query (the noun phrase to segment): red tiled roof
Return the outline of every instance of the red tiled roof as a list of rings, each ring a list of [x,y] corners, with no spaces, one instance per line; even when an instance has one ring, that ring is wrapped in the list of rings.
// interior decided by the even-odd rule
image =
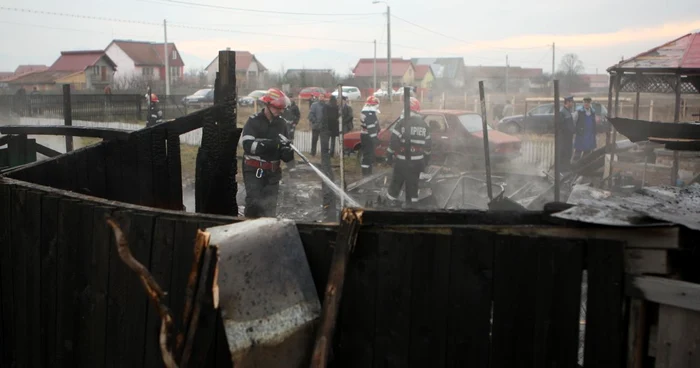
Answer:
[[[20,75],[25,74],[30,72],[43,71],[48,69],[49,68],[45,65],[19,65],[16,69],[14,73],[16,75]]]
[[[236,71],[244,72],[249,70],[250,64],[254,61],[258,63],[258,71],[262,72],[267,70],[257,59],[253,54],[248,51],[235,51],[235,55]],[[206,69],[208,69],[214,63],[218,63],[218,54],[212,62],[208,65]]]
[[[624,60],[608,69],[608,71],[618,68],[623,69],[635,69],[639,68],[656,69],[673,69],[677,68],[684,69],[695,69],[700,68],[700,32],[695,33],[690,33],[626,60]]]
[[[374,59],[370,58],[365,59],[360,59],[353,71],[355,77],[373,77]],[[391,58],[392,73],[392,77],[403,77],[409,68],[413,65],[411,61],[398,58]],[[376,59],[377,77],[385,77],[388,75],[387,70],[387,59]]]
[[[62,51],[60,56],[48,70],[51,71],[72,71],[74,72],[83,71],[89,67],[94,66],[100,59],[105,58],[106,62],[115,68],[116,64],[101,50],[91,50],[87,51]]]
[[[133,61],[136,66],[164,66],[165,62],[162,55],[164,47],[162,43],[156,43],[139,41],[123,40],[114,40],[108,47],[115,44],[125,52]],[[168,43],[169,66],[178,67],[184,66],[180,53],[178,52],[175,60],[172,59],[172,50],[177,51],[177,47],[172,43]]]
[[[416,65],[415,68],[415,79],[418,80],[423,80],[429,71],[431,70],[430,65]]]
[[[10,77],[14,76],[14,72],[0,72],[0,81],[1,81]]]
[[[59,71],[45,70],[47,71],[36,72],[32,72],[28,73],[8,79],[6,82],[10,84],[54,84],[56,80],[67,76],[76,73],[75,71]]]

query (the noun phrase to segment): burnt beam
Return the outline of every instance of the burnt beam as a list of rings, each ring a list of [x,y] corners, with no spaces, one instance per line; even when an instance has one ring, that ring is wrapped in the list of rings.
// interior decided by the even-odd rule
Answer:
[[[37,126],[15,125],[5,125],[0,127],[0,133],[4,134],[27,135],[55,135],[74,136],[100,138],[110,140],[115,139],[126,140],[131,132],[126,130],[107,128],[93,128],[77,126]]]

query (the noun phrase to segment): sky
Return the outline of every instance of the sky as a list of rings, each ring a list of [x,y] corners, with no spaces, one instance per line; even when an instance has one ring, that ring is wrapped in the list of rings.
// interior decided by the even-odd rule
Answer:
[[[507,57],[509,65],[542,69],[550,73],[552,68],[552,44],[555,44],[555,65],[564,54],[575,52],[583,63],[587,73],[601,73],[624,57],[628,58],[690,32],[700,31],[700,8],[695,0],[637,0],[633,6],[618,0],[589,0],[585,2],[500,0],[492,1],[434,0],[430,1],[394,0],[373,4],[371,0],[331,1],[307,0],[275,0],[240,2],[217,0],[72,0],[68,2],[52,0],[2,0],[0,6],[0,71],[12,71],[20,64],[52,64],[64,50],[104,49],[114,38],[158,42],[164,41],[163,21],[167,20],[168,41],[175,42],[184,60],[186,70],[203,68],[223,49],[251,51],[268,70],[277,71],[293,68],[333,68],[340,74],[348,74],[360,57],[373,58],[375,39],[378,58],[387,56],[387,3],[390,7],[391,57],[464,57],[467,65],[505,66]]]

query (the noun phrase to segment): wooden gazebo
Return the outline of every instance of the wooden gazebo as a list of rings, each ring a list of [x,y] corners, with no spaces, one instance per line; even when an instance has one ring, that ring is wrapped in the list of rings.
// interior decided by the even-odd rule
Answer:
[[[700,32],[688,34],[614,65],[607,69],[610,75],[610,84],[608,100],[608,111],[613,117],[618,117],[619,111],[619,92],[635,92],[636,96],[634,119],[639,119],[639,107],[640,93],[675,93],[674,123],[678,123],[680,118],[681,94],[700,94]],[[671,185],[675,185],[678,177],[678,151],[674,151]],[[612,130],[612,125],[607,135],[606,143],[612,154],[610,143],[615,141],[616,132]],[[612,161],[607,175],[612,175]]]

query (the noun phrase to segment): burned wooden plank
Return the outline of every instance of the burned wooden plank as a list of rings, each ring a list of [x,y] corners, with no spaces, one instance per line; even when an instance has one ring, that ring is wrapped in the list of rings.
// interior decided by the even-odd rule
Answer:
[[[200,231],[202,225],[200,224],[196,234],[193,252],[193,259],[187,281],[187,286],[185,292],[185,301],[183,313],[183,326],[185,326],[185,330],[183,332],[187,338],[190,333],[194,333],[197,330],[192,330],[190,327],[192,316],[193,307],[196,302],[196,294],[198,290],[200,271],[203,266],[202,261],[205,249],[209,244],[210,234],[206,232]],[[182,349],[178,345],[176,354]]]
[[[583,243],[560,239],[540,238],[538,246],[539,250],[537,278],[535,333],[533,340],[535,347],[534,366],[576,366],[578,360],[580,317],[581,286],[583,263]]]
[[[56,270],[58,275],[56,293],[57,297],[56,338],[56,361],[58,366],[75,366],[77,359],[75,352],[77,335],[75,329],[79,314],[79,303],[77,298],[80,293],[77,283],[78,248],[81,243],[81,233],[75,230],[80,228],[81,213],[76,200],[62,198],[59,203],[59,230],[57,248],[57,257]]]
[[[39,126],[25,125],[2,125],[0,128],[0,133],[5,134],[45,135],[61,135],[70,136],[89,137],[107,139],[127,139],[131,131],[108,128],[99,128],[76,126],[55,126],[43,125]]]
[[[624,327],[622,312],[623,282],[623,253],[624,243],[611,241],[596,240],[588,243],[588,254],[587,258],[588,272],[588,283],[586,328],[584,361],[587,366],[623,366],[623,337],[622,332]]]
[[[172,131],[168,130],[167,137],[167,156],[168,178],[168,191],[170,204],[169,209],[178,210],[183,210],[182,174],[181,169],[180,144],[180,139],[179,135]]]
[[[534,300],[537,292],[538,249],[536,241],[531,238],[524,238],[508,236],[500,236],[495,239],[493,319],[493,329],[491,363],[495,367],[506,367],[522,365],[526,366],[533,365],[537,347],[532,341],[535,334],[535,320],[537,313]]]
[[[379,236],[376,302],[374,366],[379,367],[403,367],[408,366],[410,340],[411,298],[411,284],[413,257],[413,248],[421,239],[411,234],[384,234],[380,233]]]
[[[73,166],[67,169],[74,172],[75,174],[74,178],[75,182],[74,187],[74,191],[79,193],[90,194],[89,183],[89,171],[93,170],[88,165],[88,152],[83,151],[79,154],[72,156],[74,157]]]
[[[0,303],[2,306],[2,314],[0,317],[2,324],[2,333],[3,337],[2,346],[2,362],[10,362],[14,360],[15,342],[15,315],[13,302],[14,298],[13,246],[11,230],[12,228],[12,215],[14,211],[14,206],[12,202],[12,191],[10,185],[0,184],[0,212],[5,220],[0,226],[0,291]]]
[[[123,201],[128,203],[139,204],[140,197],[138,181],[139,181],[138,164],[138,160],[137,156],[138,152],[136,137],[132,135],[129,139],[119,143],[121,144],[121,151],[119,163],[121,168],[123,188]]]
[[[158,217],[155,221],[150,263],[149,269],[154,279],[162,288],[167,293],[162,302],[168,305],[172,306],[171,298],[169,294],[172,290],[170,285],[173,270],[174,240],[175,228],[177,221],[173,219],[165,217]],[[154,308],[149,307],[147,311],[147,316],[145,330],[146,341],[144,345],[145,349],[145,355],[144,367],[162,367],[163,365],[158,337],[160,333],[161,319]]]
[[[357,243],[349,261],[341,306],[340,307],[336,334],[334,343],[335,363],[341,366],[358,366],[368,367],[372,366],[374,358],[375,317],[377,276],[377,250],[379,237],[377,233],[362,233],[358,235]]]
[[[656,361],[655,367],[660,368],[683,367],[696,367],[700,366],[700,347],[697,345],[700,340],[700,312],[671,306],[662,304],[659,309],[659,314]]]
[[[627,276],[625,283],[625,293],[629,296],[642,299],[656,303],[673,306],[690,310],[700,312],[700,285],[694,283],[651,276]]]
[[[332,340],[334,335],[338,312],[341,303],[347,268],[351,253],[356,243],[362,218],[362,210],[344,209],[341,214],[341,219],[330,269],[326,286],[320,322],[315,341],[311,365],[313,367],[326,367],[328,360],[328,354],[332,345]]]
[[[646,301],[638,299],[630,299],[629,304],[629,311],[627,341],[627,368],[642,368],[647,355],[649,336],[649,327],[647,323],[647,312],[648,306]]]
[[[414,246],[413,253],[411,304],[411,312],[409,358],[412,366],[445,366],[447,347],[446,335],[448,322],[448,305],[450,268],[448,267],[450,259],[451,237],[444,235],[428,234],[421,236],[421,241]]]
[[[169,305],[174,320],[173,325],[176,336],[176,346],[180,348],[175,350],[178,357],[183,345],[186,328],[184,324],[185,320],[184,312],[186,301],[186,292],[188,284],[188,277],[191,271],[195,254],[195,240],[197,233],[198,225],[198,221],[190,221],[180,220],[176,222],[174,232],[174,240],[172,254],[172,266],[171,279],[166,281],[164,285],[169,285]]]
[[[26,236],[25,241],[18,245],[24,248],[25,256],[26,280],[27,299],[24,308],[27,314],[27,323],[24,327],[27,331],[28,340],[30,343],[28,360],[29,366],[43,366],[41,354],[37,354],[31,346],[36,342],[41,340],[41,332],[42,320],[44,316],[41,309],[41,269],[40,246],[41,222],[41,211],[42,193],[34,191],[27,191],[24,206],[24,227],[22,230]]]
[[[490,356],[491,310],[493,292],[494,234],[478,230],[458,229],[452,234],[449,267],[449,308],[447,312],[448,321],[446,334],[447,338],[446,367],[489,367]]]
[[[97,197],[106,197],[106,190],[107,186],[106,175],[106,152],[105,143],[101,143],[92,147],[87,155],[86,153],[87,161],[87,166],[90,170],[87,170],[87,190],[84,194]],[[145,179],[140,178],[140,181]]]
[[[142,287],[140,277],[129,269],[120,258],[116,245],[109,249],[109,300],[106,319],[107,325],[106,330],[111,332],[107,334],[106,343],[106,367],[143,367],[144,345],[146,341],[144,330],[149,302],[146,294],[141,291]],[[120,225],[127,239],[131,253],[136,260],[143,264],[149,264],[152,241],[154,217],[149,215],[127,211],[113,213]]]
[[[333,246],[335,243],[336,236],[335,232],[322,229],[309,229],[307,230],[300,230],[299,233],[305,252],[316,288],[319,299],[323,300],[333,252]]]
[[[122,150],[122,146],[119,141],[104,142],[105,152],[105,170],[106,190],[104,198],[118,201],[125,202],[124,190],[127,190],[126,185],[130,185],[133,183],[124,183],[122,175],[121,156],[124,152]]]
[[[11,228],[16,230],[11,232],[12,261],[13,285],[14,293],[13,298],[14,303],[13,307],[14,313],[14,344],[15,360],[18,365],[27,366],[30,352],[30,343],[28,339],[27,323],[29,318],[26,307],[27,303],[27,295],[26,282],[27,278],[26,257],[26,232],[23,230],[25,225],[25,216],[26,190],[18,188],[12,188],[11,197],[12,206],[10,220]]]
[[[168,209],[168,202],[170,197],[169,193],[168,180],[167,153],[166,144],[166,133],[164,129],[154,129],[152,135],[151,147],[153,165],[152,170],[152,174],[154,190],[154,206],[158,208]]]
[[[187,327],[186,341],[184,345],[181,363],[181,367],[194,366],[199,367],[203,366],[206,360],[206,356],[205,352],[211,351],[212,346],[215,341],[216,331],[216,323],[218,306],[214,305],[215,298],[213,289],[218,271],[218,248],[215,246],[208,246],[204,249],[201,261],[202,266],[200,271],[195,300],[192,316]],[[197,346],[196,354],[197,355],[193,355],[194,346]]]
[[[670,268],[668,258],[668,251],[663,249],[625,249],[625,272],[629,274],[639,275],[644,274],[650,274],[665,275],[670,273]]]
[[[40,144],[36,144],[35,146],[36,152],[41,154],[47,157],[55,157],[61,155],[62,153]]]
[[[106,330],[107,300],[110,255],[109,250],[114,244],[107,225],[104,220],[107,215],[111,214],[114,208],[102,206],[95,206],[92,210],[92,218],[85,223],[83,228],[92,229],[92,246],[82,258],[80,264],[81,272],[90,275],[88,282],[88,288],[91,292],[87,298],[81,299],[81,309],[84,313],[83,322],[80,326],[80,333],[78,337],[78,346],[77,350],[81,352],[78,356],[80,366],[100,366],[104,365],[106,347],[104,330]],[[84,216],[89,216],[89,211],[84,210]]]
[[[137,147],[137,165],[139,193],[139,204],[146,206],[153,206],[155,197],[154,188],[153,163],[152,150],[152,131],[150,130],[147,132],[140,132],[136,133]]]

